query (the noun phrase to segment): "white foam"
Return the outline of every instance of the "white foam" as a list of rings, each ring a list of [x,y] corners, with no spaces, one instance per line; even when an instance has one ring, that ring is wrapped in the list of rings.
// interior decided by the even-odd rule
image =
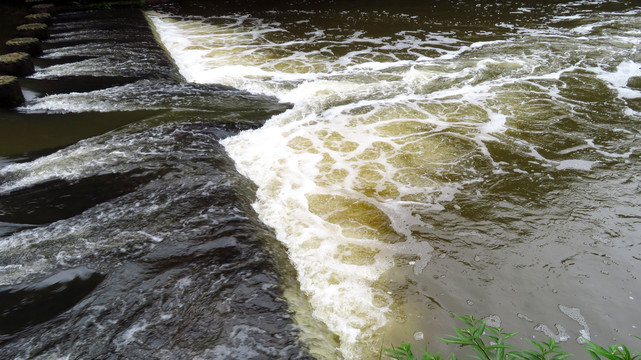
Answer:
[[[590,328],[585,319],[581,314],[580,309],[568,307],[563,305],[559,305],[559,309],[566,315],[581,325],[582,329],[579,331],[580,335],[577,339],[578,344],[586,344],[586,340],[591,341]]]
[[[587,171],[591,170],[595,163],[594,161],[583,160],[575,159],[566,160],[560,161],[556,167],[560,170],[569,170],[567,169],[576,170]]]
[[[440,133],[451,125],[421,108],[421,102],[461,96],[465,102],[480,104],[488,97],[489,85],[473,86],[437,91],[426,99],[421,95],[407,95],[432,79],[432,75],[415,70],[409,60],[371,61],[372,49],[349,52],[339,58],[325,57],[319,60],[326,65],[314,71],[305,66],[297,68],[290,64],[319,62],[317,52],[285,52],[286,57],[274,59],[259,55],[263,45],[258,37],[246,38],[247,29],[242,26],[224,29],[210,24],[195,24],[193,20],[171,21],[161,14],[147,13],[186,80],[200,82],[217,82],[251,91],[274,95],[294,105],[292,109],[269,120],[263,127],[223,141],[223,145],[236,161],[238,169],[258,185],[256,209],[263,221],[275,229],[279,240],[288,247],[290,258],[297,269],[302,290],[308,295],[316,316],[341,338],[341,352],[347,359],[360,357],[359,345],[367,343],[387,321],[386,316],[391,304],[389,295],[373,286],[382,274],[393,266],[396,253],[418,255],[413,264],[415,273],[422,271],[430,257],[431,246],[414,238],[412,228],[424,226],[415,211],[437,211],[456,193],[457,185],[438,184],[430,180],[399,177],[397,173],[407,167],[456,163],[447,147],[432,154],[429,146],[443,146],[439,139],[430,145],[431,136],[448,138],[454,134]],[[345,45],[358,42],[380,47],[382,51],[431,46],[409,35],[393,46],[385,39],[371,39],[356,33],[340,42]],[[505,130],[506,116],[489,110],[486,124],[466,123],[484,136]],[[425,128],[425,140],[414,140],[417,126]],[[322,31],[312,32],[316,42],[335,40],[316,38],[327,35]],[[458,56],[462,51],[455,51],[439,57],[440,61]],[[497,42],[475,43],[467,49],[477,49]],[[476,140],[463,138],[458,139],[474,144]],[[265,41],[278,49],[283,45]],[[255,57],[244,56],[244,52],[254,53]],[[432,36],[427,42],[435,43],[436,38]],[[448,38],[444,43],[451,44],[456,42]],[[400,161],[405,156],[411,163]]]
[[[493,112],[489,112],[488,115],[490,121],[486,123],[481,127],[481,131],[488,134],[491,133],[501,132],[505,131],[506,127],[505,126],[507,121],[507,117],[502,114]]]
[[[136,334],[147,329],[149,325],[146,320],[142,320],[135,323],[130,327],[122,334],[114,340],[115,345],[119,348],[128,345],[136,340]]]
[[[467,43],[453,38],[415,31],[398,33],[391,37],[372,38],[360,32],[338,39],[323,29],[310,29],[307,39],[270,38],[269,34],[286,34],[278,24],[267,24],[247,17],[231,23],[218,19],[176,19],[159,13],[146,13],[185,78],[194,82],[216,82],[275,97],[294,105],[291,109],[270,119],[262,128],[244,132],[222,142],[240,171],[258,185],[255,208],[264,222],[275,229],[278,239],[286,245],[302,286],[314,309],[314,315],[340,337],[342,355],[348,359],[362,357],[360,345],[375,337],[386,323],[392,299],[375,285],[379,277],[394,266],[396,255],[417,255],[410,265],[419,274],[430,260],[431,247],[415,235],[426,227],[420,215],[443,209],[464,184],[482,180],[474,168],[463,165],[466,159],[481,157],[493,165],[493,173],[505,173],[486,147],[486,142],[506,141],[531,162],[554,170],[591,170],[597,161],[574,159],[552,161],[541,155],[539,146],[508,134],[512,119],[529,116],[525,101],[540,98],[565,104],[558,87],[563,76],[582,67],[566,61],[566,54],[550,54],[548,49],[529,49],[540,39],[575,42],[558,29],[523,29],[514,38]],[[615,88],[625,87],[631,67],[626,61],[615,73],[599,72]],[[466,176],[461,182],[438,182],[431,174],[451,171]],[[332,50],[337,44],[345,48],[355,44],[354,50],[335,56]],[[574,147],[557,152],[561,155],[572,154],[586,147]],[[579,19],[574,17],[556,17],[554,22]],[[431,49],[435,56],[417,55]],[[567,337],[560,329],[559,340]],[[516,168],[514,172],[529,173]]]
[[[283,349],[269,348],[255,340],[257,334],[262,334],[266,332],[263,329],[246,325],[235,325],[231,331],[229,344],[216,346],[212,349],[207,349],[201,354],[193,358],[196,360],[238,358],[249,359],[259,358],[265,354],[272,354],[274,358],[282,358],[288,349]]]
[[[555,16],[549,21],[554,22],[556,22],[573,20],[577,20],[583,18],[583,15],[579,14],[575,14],[573,15],[569,15]]]
[[[589,69],[597,73],[597,77],[609,83],[618,93],[619,97],[631,99],[641,98],[641,91],[629,88],[627,85],[630,78],[641,76],[641,64],[638,63],[631,60],[621,61],[614,72],[609,72],[600,68],[591,68]]]
[[[589,34],[593,31],[595,27],[599,26],[599,24],[587,24],[571,29],[572,30],[570,31],[578,34],[585,35]]]

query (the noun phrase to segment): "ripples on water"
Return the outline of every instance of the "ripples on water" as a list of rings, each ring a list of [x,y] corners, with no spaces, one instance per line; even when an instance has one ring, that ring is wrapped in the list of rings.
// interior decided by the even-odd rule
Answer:
[[[158,111],[145,120],[118,131],[88,139],[40,159],[0,169],[5,204],[21,204],[20,189],[65,188],[59,183],[123,183],[127,186],[109,186],[113,200],[98,199],[80,214],[44,227],[21,229],[3,240],[5,283],[12,284],[61,268],[85,266],[110,274],[97,289],[120,284],[122,270],[134,272],[157,252],[173,238],[172,265],[182,269],[203,249],[221,269],[228,261],[218,259],[219,248],[237,247],[246,225],[232,228],[219,238],[219,216],[245,219],[259,238],[256,248],[271,248],[276,260],[234,257],[234,265],[272,269],[274,276],[264,284],[288,284],[285,293],[274,293],[276,301],[286,297],[312,354],[319,358],[370,358],[382,344],[425,338],[431,349],[442,350],[433,339],[452,330],[451,312],[489,317],[494,323],[522,333],[522,339],[552,337],[575,345],[580,335],[605,343],[629,341],[628,333],[635,333],[638,292],[639,168],[641,92],[632,79],[641,75],[641,8],[629,1],[579,1],[542,4],[458,4],[454,15],[447,6],[397,11],[267,11],[254,14],[202,14],[212,10],[200,7],[146,12],[146,17],[181,74],[156,75],[146,65],[158,62],[152,51],[138,63],[128,61],[136,43],[107,50],[87,44],[55,47],[44,58],[79,56],[98,50],[98,57],[44,68],[34,79],[89,74],[108,62],[124,69],[118,72],[133,81],[95,91],[35,97],[21,112]],[[112,344],[136,344],[136,333],[149,334],[149,324],[162,324],[163,315],[178,322],[178,314],[154,311],[154,320],[141,315],[126,331],[115,327]],[[251,202],[261,221],[270,226],[287,251],[287,257],[253,216]],[[233,330],[231,343],[271,329]],[[203,282],[222,275],[198,268],[189,268]],[[236,168],[257,186],[254,200],[253,187],[236,173],[217,139],[234,161]],[[201,230],[215,237],[202,244],[183,243],[201,238]],[[285,325],[289,315],[280,304],[275,316]],[[223,341],[222,348],[208,348],[202,356],[233,347]],[[176,296],[176,289],[162,289],[153,294]],[[203,317],[236,319],[221,312]],[[81,38],[88,32],[79,28],[70,31]],[[193,284],[188,277],[176,280],[176,284]],[[219,296],[216,309],[229,303]],[[106,266],[97,254],[109,254]],[[250,349],[267,346],[242,343]]]
[[[340,337],[343,356],[352,357],[363,352],[362,345],[374,343],[388,328],[418,327],[429,333],[430,320],[414,320],[429,315],[421,306],[468,312],[501,311],[503,316],[513,315],[490,303],[523,297],[539,285],[527,281],[519,288],[521,268],[538,268],[538,276],[548,276],[554,260],[543,257],[510,260],[510,253],[538,252],[535,248],[556,242],[556,251],[595,253],[587,249],[579,250],[576,243],[586,243],[582,233],[568,236],[564,228],[578,223],[565,217],[576,210],[567,201],[586,191],[582,177],[599,177],[613,167],[630,165],[638,147],[638,90],[627,88],[628,78],[641,74],[638,59],[638,8],[617,12],[594,11],[584,2],[547,7],[548,15],[534,24],[518,21],[518,14],[541,13],[541,8],[513,8],[514,23],[495,22],[479,32],[458,23],[447,30],[422,16],[355,12],[333,13],[331,21],[322,13],[273,13],[264,18],[236,17],[185,18],[153,13],[148,15],[184,77],[193,82],[223,84],[276,97],[293,104],[293,108],[269,120],[264,127],[222,141],[240,170],[258,185],[258,202],[254,205],[262,220],[276,229],[278,237],[286,245],[304,291],[309,296],[315,315]],[[464,287],[456,300],[430,288]],[[485,295],[483,289],[507,286],[517,294]],[[432,283],[450,268],[465,275]],[[599,193],[617,205],[617,194],[606,190]],[[484,307],[455,306],[487,301]],[[622,278],[631,278],[622,265]]]

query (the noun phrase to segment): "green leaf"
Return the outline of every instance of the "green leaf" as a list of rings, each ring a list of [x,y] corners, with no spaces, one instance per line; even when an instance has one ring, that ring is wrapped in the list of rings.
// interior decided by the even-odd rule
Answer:
[[[539,349],[539,350],[542,354],[544,351],[544,346],[539,343],[540,342],[530,340],[529,342]]]
[[[474,316],[469,315],[464,317],[456,314],[453,314],[456,318],[460,320],[466,324],[471,327],[474,327],[474,323],[475,321],[473,317]]]
[[[625,345],[622,344],[622,345],[617,346],[617,348],[619,351],[623,351],[626,357],[626,359],[632,359],[631,354]]]
[[[483,334],[485,330],[486,326],[484,323],[483,323],[473,331],[473,336],[476,338],[480,338]]]
[[[595,360],[601,360],[601,358],[599,356],[592,352],[586,349],[586,350],[591,357]]]
[[[573,355],[568,353],[562,352],[560,353],[555,355],[549,360],[563,360],[567,358],[572,357]]]
[[[586,351],[593,353],[597,355],[605,356],[609,358],[610,358],[611,352],[607,350],[601,346],[589,340],[584,338],[584,339],[588,344],[589,345],[585,347]]]
[[[521,360],[539,360],[541,359],[537,357],[528,352],[522,351],[524,352],[511,352],[507,355],[510,359],[515,358]]]
[[[452,337],[448,338],[440,338],[440,340],[446,343],[457,344],[465,346],[468,345],[474,345],[474,342],[468,339],[464,338],[455,337]]]
[[[393,346],[393,348],[389,349],[385,349],[385,355],[395,360],[414,360],[414,356],[411,350],[412,345],[408,343],[409,344],[402,344],[397,346]]]
[[[455,334],[441,338],[442,342],[459,345],[465,347],[471,346],[475,354],[468,357],[481,360],[564,360],[573,356],[562,350],[561,346],[552,339],[540,342],[529,341],[537,350],[522,350],[506,343],[505,341],[518,333],[504,333],[503,329],[487,325],[483,319],[477,321],[472,315],[464,316],[452,314],[467,326],[454,329]],[[584,349],[592,360],[641,360],[641,354],[638,350],[632,351],[625,345],[616,345],[606,348],[586,339]],[[420,359],[415,359],[412,349],[412,345],[408,343],[395,346],[389,349],[382,349],[379,353],[379,360],[387,359],[398,360],[442,360],[447,359],[438,353],[434,354],[424,351]],[[455,354],[450,354],[449,360],[458,360]],[[633,336],[640,341],[640,336]],[[486,346],[486,342],[492,344]]]

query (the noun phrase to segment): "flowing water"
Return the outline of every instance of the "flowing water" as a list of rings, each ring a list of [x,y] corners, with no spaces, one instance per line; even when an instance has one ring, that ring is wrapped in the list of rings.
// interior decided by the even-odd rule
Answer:
[[[446,348],[437,339],[457,325],[450,313],[471,314],[518,333],[517,341],[555,339],[577,354],[585,338],[604,344],[635,341],[630,335],[639,335],[641,192],[639,185],[641,142],[641,6],[634,1],[528,1],[414,3],[272,10],[232,11],[203,2],[113,17],[102,12],[61,15],[37,73],[23,82],[35,89],[25,106],[2,115],[3,156],[0,171],[0,296],[6,297],[1,340],[3,350],[20,357],[303,358],[375,359],[381,346],[408,340],[441,352]],[[40,300],[65,291],[76,296],[41,315],[25,316]],[[48,92],[42,89],[54,82],[82,90]],[[47,131],[54,131],[53,140],[37,141]],[[28,299],[11,306],[12,296]]]

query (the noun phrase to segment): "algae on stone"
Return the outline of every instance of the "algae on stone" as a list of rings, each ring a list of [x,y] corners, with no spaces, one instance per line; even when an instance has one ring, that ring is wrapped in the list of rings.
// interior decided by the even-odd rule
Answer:
[[[22,61],[29,58],[30,57],[28,53],[20,52],[16,52],[7,54],[3,55],[0,55],[0,64],[14,63],[17,62]]]
[[[30,11],[33,13],[49,13],[53,15],[55,15],[55,8],[54,4],[37,4],[32,7]]]
[[[20,38],[15,38],[7,41],[6,44],[7,46],[26,45],[27,45],[40,42],[40,40],[34,37],[24,37]]]
[[[20,25],[16,28],[18,31],[27,30],[44,30],[48,28],[48,26],[46,24],[42,23],[28,23],[30,24],[26,24]]]
[[[16,27],[17,31],[24,37],[36,37],[40,39],[46,39],[49,35],[48,30],[48,26],[43,23],[32,23],[28,24],[24,24]]]
[[[8,48],[13,52],[26,52],[32,56],[36,56],[42,53],[42,48],[41,43],[39,39],[34,37],[25,37],[21,38],[16,38],[9,40],[5,43]]]
[[[0,87],[5,86],[12,83],[17,81],[17,79],[15,76],[1,75],[0,76]]]
[[[34,73],[34,66],[31,57],[28,53],[22,52],[15,52],[0,56],[0,74],[12,75],[17,76],[26,76]]]
[[[27,15],[24,17],[26,23],[43,23],[47,24],[51,22],[51,15],[50,13],[42,12],[44,13],[39,13]]]
[[[54,4],[37,4],[32,7],[32,9],[37,10],[41,10],[54,8],[55,7]]]

